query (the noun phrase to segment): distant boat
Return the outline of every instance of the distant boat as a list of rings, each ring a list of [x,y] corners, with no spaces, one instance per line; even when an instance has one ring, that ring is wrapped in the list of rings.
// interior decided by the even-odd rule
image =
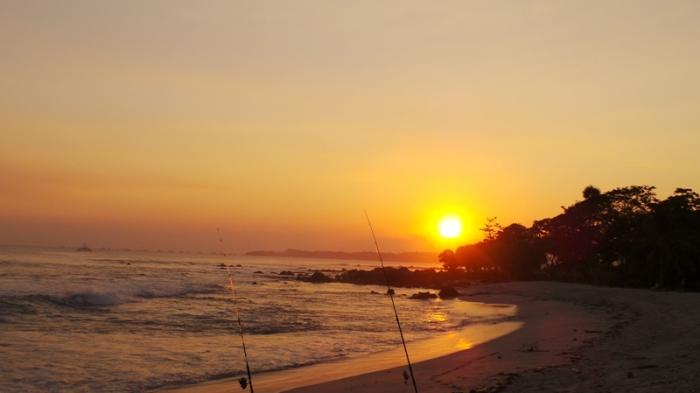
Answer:
[[[81,252],[90,252],[94,251],[90,248],[84,243],[83,244],[83,245],[77,248],[76,251]]]

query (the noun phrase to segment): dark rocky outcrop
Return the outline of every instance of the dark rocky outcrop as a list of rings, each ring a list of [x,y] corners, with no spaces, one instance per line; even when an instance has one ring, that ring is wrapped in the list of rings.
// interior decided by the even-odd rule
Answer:
[[[340,282],[367,285],[386,285],[386,281],[389,280],[389,285],[397,287],[409,287],[438,289],[447,286],[461,286],[468,285],[467,277],[463,272],[455,271],[438,271],[434,269],[410,270],[405,267],[395,268],[391,267],[387,267],[384,272],[381,267],[370,270],[365,270],[353,269],[340,272],[336,277],[336,281]]]
[[[451,287],[444,287],[439,290],[438,296],[442,299],[452,299],[458,297],[460,294],[455,288]]]
[[[298,275],[297,278],[302,281],[314,283],[322,283],[333,282],[334,280],[333,278],[326,275],[322,273],[317,271],[310,275]]]
[[[434,299],[438,297],[436,294],[429,292],[418,292],[408,297],[411,299],[423,300]]]

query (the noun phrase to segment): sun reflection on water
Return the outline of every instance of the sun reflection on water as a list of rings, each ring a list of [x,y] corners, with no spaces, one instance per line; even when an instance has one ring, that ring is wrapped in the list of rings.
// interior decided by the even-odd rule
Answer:
[[[463,338],[460,338],[458,342],[455,344],[455,348],[459,349],[460,350],[464,350],[469,349],[473,347],[473,343],[470,342]]]
[[[442,311],[438,310],[430,310],[427,315],[427,319],[429,323],[439,323],[446,322],[448,318],[446,314]]]

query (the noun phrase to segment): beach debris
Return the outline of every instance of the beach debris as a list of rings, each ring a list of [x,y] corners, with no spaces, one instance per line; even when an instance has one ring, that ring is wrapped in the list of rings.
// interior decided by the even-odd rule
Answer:
[[[534,345],[529,345],[531,346],[527,346],[519,350],[519,352],[531,353],[538,352],[549,352],[549,350],[543,350],[538,348]]]
[[[286,270],[288,271],[283,271],[279,272],[279,275],[292,276],[294,276],[294,273],[290,271]]]
[[[451,299],[460,296],[460,294],[455,288],[451,287],[444,287],[439,290],[438,296],[442,299]]]
[[[248,386],[248,382],[247,378],[243,377],[241,377],[238,381],[241,387],[241,389],[245,390],[247,387]]]
[[[418,292],[410,296],[410,299],[423,300],[434,299],[438,297],[436,294],[429,292]]]

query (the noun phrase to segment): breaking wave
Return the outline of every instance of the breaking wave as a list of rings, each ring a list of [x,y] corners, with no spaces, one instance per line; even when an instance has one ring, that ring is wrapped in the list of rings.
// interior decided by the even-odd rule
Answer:
[[[60,306],[81,307],[97,307],[114,306],[127,303],[159,298],[181,297],[190,295],[216,293],[225,290],[221,285],[189,285],[182,287],[149,287],[145,285],[132,287],[124,286],[117,288],[85,288],[67,289],[57,293],[45,294],[35,294],[2,296],[1,299],[12,300],[24,300],[44,302]]]

